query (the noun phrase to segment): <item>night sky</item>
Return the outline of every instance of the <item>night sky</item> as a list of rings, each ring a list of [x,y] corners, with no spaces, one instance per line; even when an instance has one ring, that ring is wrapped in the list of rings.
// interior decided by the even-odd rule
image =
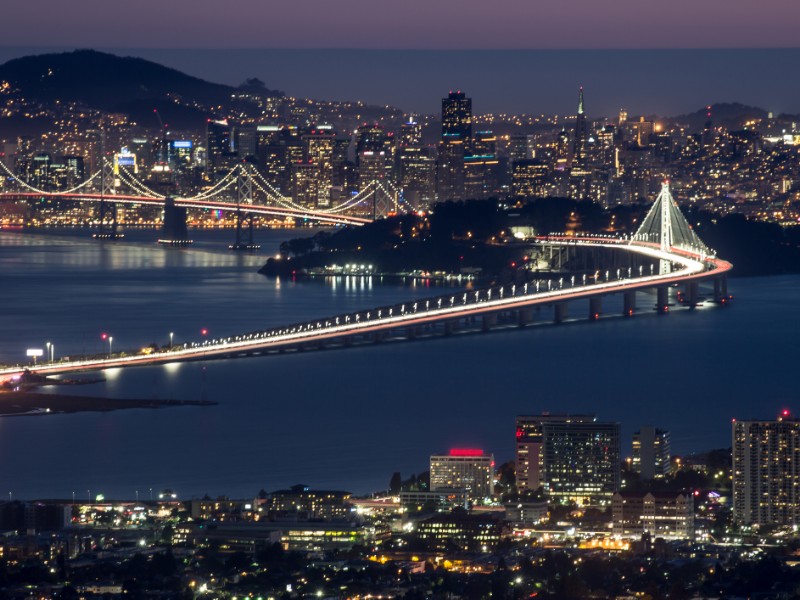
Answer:
[[[179,48],[193,47],[216,48],[387,48],[404,49],[639,48],[788,47],[797,46],[796,28],[800,17],[800,5],[794,0],[674,0],[667,2],[635,0],[408,0],[399,2],[368,0],[306,0],[302,2],[281,2],[266,0],[138,0],[131,2],[41,0],[37,2],[9,2],[3,9],[3,45],[64,45]]]
[[[451,89],[462,89],[474,98],[475,112],[573,113],[577,86],[587,88],[587,111],[590,116],[612,116],[623,106],[633,114],[675,115],[690,112],[713,102],[742,102],[777,112],[800,113],[800,80],[795,77],[800,51],[795,29],[800,20],[800,4],[795,0],[724,0],[656,2],[637,0],[568,0],[547,2],[530,0],[410,0],[398,2],[356,0],[289,2],[246,0],[225,3],[208,0],[139,0],[133,3],[82,0],[77,4],[43,0],[36,3],[15,2],[4,8],[0,61],[45,51],[93,48],[150,59],[212,81],[236,85],[249,77],[260,77],[268,87],[301,97],[389,104],[417,113],[438,113],[440,98]]]

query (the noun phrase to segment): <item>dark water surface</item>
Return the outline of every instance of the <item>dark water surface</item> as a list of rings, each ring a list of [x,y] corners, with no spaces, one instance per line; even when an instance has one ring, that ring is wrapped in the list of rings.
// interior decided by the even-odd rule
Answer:
[[[106,372],[107,382],[61,391],[124,398],[211,399],[220,405],[0,419],[0,493],[31,498],[105,493],[107,497],[131,497],[169,486],[185,498],[209,493],[243,496],[298,483],[363,492],[384,488],[395,469],[406,475],[426,470],[429,455],[456,445],[484,447],[502,461],[514,456],[514,415],[541,411],[588,412],[623,423],[623,451],[628,452],[631,433],[643,423],[672,430],[674,451],[685,452],[729,445],[731,417],[772,417],[780,407],[796,408],[800,290],[800,276],[732,280],[735,306],[675,312],[664,318],[651,314],[647,297],[639,296],[641,316],[621,318],[399,344]],[[203,327],[214,337],[442,292],[419,285],[380,284],[376,281],[299,282],[266,279],[255,271],[292,231],[261,232],[264,251],[259,257],[225,253],[231,232],[195,232],[196,248],[170,249],[153,246],[151,232],[133,231],[122,244],[96,244],[82,232],[31,234],[0,232],[0,361],[24,361],[24,349],[54,342],[57,355],[104,350],[101,331],[113,335],[115,348],[136,348],[155,342],[197,340]],[[582,316],[586,307],[575,305],[573,315]]]

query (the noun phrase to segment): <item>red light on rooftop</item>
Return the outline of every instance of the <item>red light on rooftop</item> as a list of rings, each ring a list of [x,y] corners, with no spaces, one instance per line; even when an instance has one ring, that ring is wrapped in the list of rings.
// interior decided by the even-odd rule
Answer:
[[[451,448],[449,454],[450,456],[461,457],[476,457],[483,456],[484,453],[482,449],[460,448]]]
[[[105,333],[101,333],[101,338],[102,340],[106,340],[108,337],[109,336]]]

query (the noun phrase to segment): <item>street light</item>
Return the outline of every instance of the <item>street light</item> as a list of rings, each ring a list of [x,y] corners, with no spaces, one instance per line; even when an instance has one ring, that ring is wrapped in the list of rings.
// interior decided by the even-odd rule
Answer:
[[[109,336],[108,338],[109,346],[109,358],[110,358],[112,354],[112,350],[113,336]]]
[[[49,358],[51,363],[53,362],[52,359],[51,346],[51,342],[46,342],[47,354],[48,358]]]
[[[173,347],[173,339],[174,333],[172,332],[169,333],[170,343],[170,351]]]

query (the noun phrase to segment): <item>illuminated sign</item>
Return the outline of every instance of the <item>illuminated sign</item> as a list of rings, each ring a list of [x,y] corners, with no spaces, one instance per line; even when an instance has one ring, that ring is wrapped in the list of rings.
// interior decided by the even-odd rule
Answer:
[[[40,357],[44,355],[44,350],[40,348],[28,348],[26,351],[26,356],[31,357]]]
[[[461,448],[454,448],[450,450],[450,456],[459,457],[480,457],[484,455],[483,449]]]
[[[173,148],[178,149],[191,149],[193,146],[193,142],[189,140],[176,140],[172,142]]]
[[[261,126],[257,126],[257,131],[269,132],[273,132],[281,130],[279,126],[269,125],[259,125]]]
[[[136,161],[135,160],[135,155],[117,155],[117,162],[118,166],[129,167],[134,166]]]

